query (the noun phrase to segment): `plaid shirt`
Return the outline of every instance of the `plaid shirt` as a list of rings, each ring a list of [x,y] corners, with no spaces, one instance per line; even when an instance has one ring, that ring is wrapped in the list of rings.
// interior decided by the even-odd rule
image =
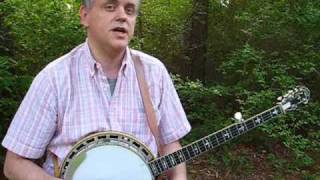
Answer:
[[[191,128],[169,75],[163,64],[155,58],[138,51],[127,49],[119,73],[114,93],[111,97],[110,89],[107,78],[101,69],[101,65],[96,62],[92,56],[87,41],[64,56],[54,61],[47,66],[37,75],[18,110],[2,143],[5,148],[23,157],[34,159],[40,158],[47,150],[56,155],[60,164],[76,142],[90,133],[111,130],[125,132],[133,135],[149,146],[153,153],[156,154],[157,148],[154,138],[148,126],[133,63],[130,55],[130,51],[134,54],[138,54],[142,60],[145,71],[145,77],[148,84],[154,108],[157,116],[162,143],[167,144],[176,141],[188,133]],[[52,159],[49,155],[43,167],[49,174],[53,174],[53,166]]]

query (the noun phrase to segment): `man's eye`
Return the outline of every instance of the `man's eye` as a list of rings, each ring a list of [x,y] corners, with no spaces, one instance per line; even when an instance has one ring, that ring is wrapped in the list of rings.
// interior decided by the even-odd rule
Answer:
[[[106,10],[109,11],[114,11],[115,9],[115,5],[111,4],[107,4],[105,7]]]
[[[126,13],[129,15],[133,15],[137,12],[135,12],[135,8],[131,7],[127,7],[129,8],[126,8]]]

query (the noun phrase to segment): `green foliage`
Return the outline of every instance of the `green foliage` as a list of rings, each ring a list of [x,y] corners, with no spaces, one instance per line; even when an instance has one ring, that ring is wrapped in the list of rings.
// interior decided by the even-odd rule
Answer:
[[[225,82],[229,84],[233,84],[237,87],[246,87],[246,91],[247,90],[258,88],[264,88],[267,84],[268,79],[265,68],[268,62],[263,60],[264,52],[262,51],[258,51],[256,50],[248,44],[245,44],[243,48],[234,52],[229,56],[228,60],[223,63],[220,67],[221,71],[225,76]]]
[[[210,156],[209,157],[209,161],[210,165],[217,167],[219,167],[219,169],[223,169],[228,172],[230,172],[230,171],[235,174],[240,174],[241,176],[245,176],[254,171],[255,168],[249,157],[250,155],[232,151],[229,147],[225,146],[215,152]]]
[[[269,155],[268,153],[267,160],[271,162],[269,163],[273,165],[271,166],[273,166],[275,170],[280,171],[286,170],[285,169],[287,161],[283,159],[281,159],[275,155],[271,153]]]
[[[220,129],[229,123],[224,119],[225,115],[228,111],[227,107],[224,112],[218,110],[220,106],[224,105],[223,98],[224,97],[228,96],[228,94],[223,87],[219,86],[206,87],[199,81],[189,81],[191,80],[181,78],[179,75],[172,76],[175,83],[175,86],[178,92],[184,108],[187,113],[188,119],[192,125],[194,130],[192,135],[189,140],[195,140],[208,134]]]
[[[304,170],[302,179],[305,180],[318,180],[320,177],[320,173],[312,174],[308,173],[310,172],[305,172]]]
[[[253,171],[254,167],[253,166],[249,160],[246,156],[247,155],[235,155],[233,154],[229,151],[222,156],[222,160],[225,166],[231,168],[233,172],[234,171],[240,172],[246,174]]]
[[[192,0],[149,0],[147,1],[142,1],[141,13],[136,27],[137,33],[137,37],[140,43],[139,48],[165,61],[168,65],[170,69],[177,71],[180,61],[183,56],[183,49],[186,43],[184,39],[184,36],[187,31],[189,27],[189,23],[192,9]]]
[[[39,0],[24,1],[20,0],[8,0],[0,4],[0,12],[7,14],[4,23],[11,30],[11,34],[14,38],[18,50],[15,55],[24,65],[28,70],[31,70],[35,73],[39,71],[43,66],[57,57],[61,56],[76,45],[83,41],[84,37],[84,34],[79,22],[79,18],[77,14],[79,7],[79,1],[78,3],[72,0],[55,1]]]
[[[279,96],[289,89],[302,82],[301,76],[308,77],[312,77],[313,72],[315,66],[320,66],[319,62],[311,59],[318,59],[318,55],[310,51],[312,55],[292,52],[288,58],[289,62],[279,58],[279,55],[274,58],[269,56],[263,51],[259,51],[248,44],[245,44],[242,49],[234,51],[221,66],[220,69],[224,75],[225,82],[226,86],[230,87],[235,96],[239,99],[239,104],[245,114],[254,114],[272,106],[277,95]],[[263,130],[267,132],[273,137],[282,139],[285,145],[293,150],[297,156],[301,156],[305,153],[307,149],[311,148],[319,150],[319,134],[317,130],[319,127],[318,118],[320,114],[319,110],[319,103],[310,103],[305,109],[301,109],[295,113],[286,115],[285,117],[265,126]],[[297,61],[297,59],[304,59],[308,57],[308,61],[304,62]]]
[[[23,95],[25,93],[31,82],[32,77],[24,75],[19,76],[12,73],[17,67],[17,62],[12,59],[8,57],[0,57],[0,108],[1,120],[2,122],[0,128],[0,137],[2,137],[6,131],[6,129],[19,105]]]

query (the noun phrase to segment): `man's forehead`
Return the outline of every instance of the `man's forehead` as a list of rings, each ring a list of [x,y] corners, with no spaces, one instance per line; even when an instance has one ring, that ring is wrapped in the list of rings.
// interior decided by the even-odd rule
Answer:
[[[138,5],[139,0],[99,0],[103,3],[128,3]]]

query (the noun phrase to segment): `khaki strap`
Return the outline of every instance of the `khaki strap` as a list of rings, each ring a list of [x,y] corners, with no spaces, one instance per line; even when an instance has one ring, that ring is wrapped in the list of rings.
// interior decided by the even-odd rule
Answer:
[[[136,73],[139,85],[144,107],[146,113],[148,124],[152,133],[155,138],[159,154],[163,156],[163,150],[161,145],[159,127],[158,129],[157,123],[157,119],[153,106],[147,83],[146,82],[144,76],[144,71],[141,59],[138,55],[133,55],[132,53],[132,57],[136,71]]]
[[[48,152],[50,155],[53,161],[54,169],[54,175],[55,177],[59,177],[60,175],[60,170],[58,161],[58,157],[53,153],[49,151]]]

